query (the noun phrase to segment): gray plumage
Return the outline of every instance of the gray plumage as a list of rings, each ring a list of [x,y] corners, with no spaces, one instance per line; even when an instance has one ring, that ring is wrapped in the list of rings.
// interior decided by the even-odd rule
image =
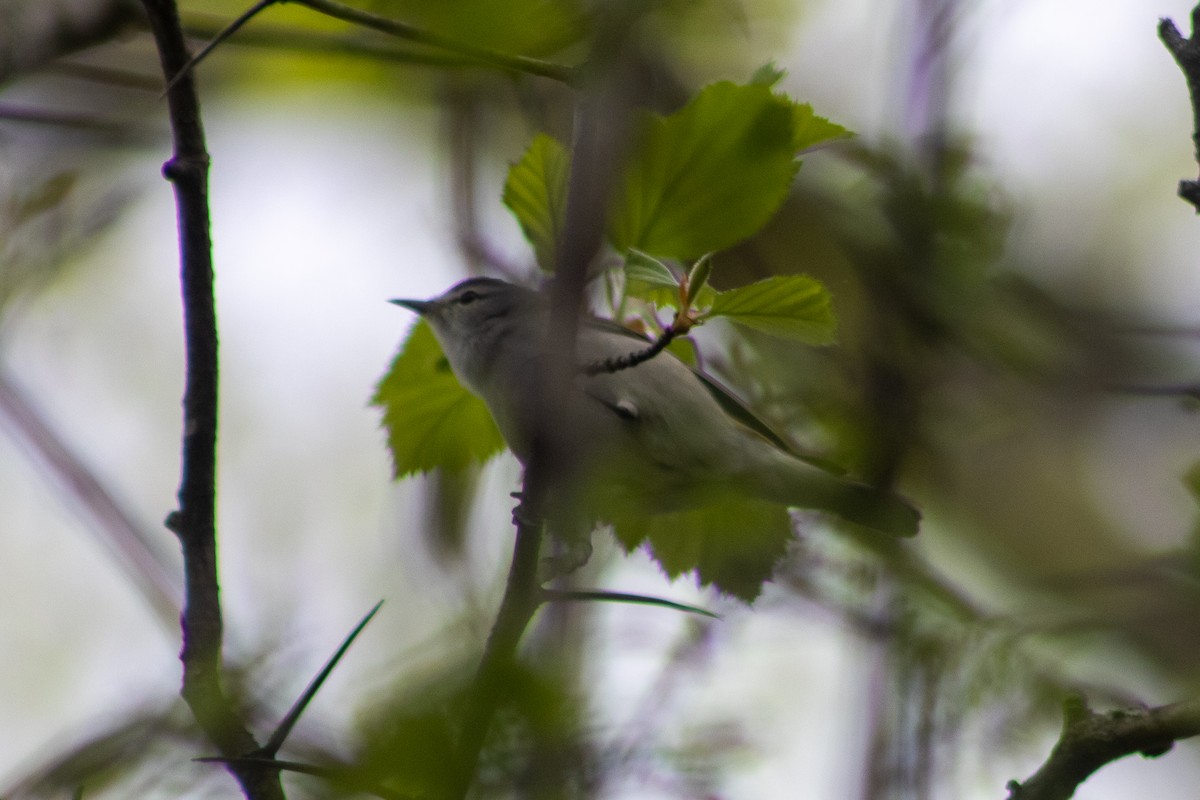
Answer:
[[[627,502],[650,513],[688,509],[719,493],[731,490],[786,505],[830,512],[851,522],[897,535],[916,534],[920,514],[897,496],[831,473],[788,452],[780,440],[714,383],[665,351],[636,366],[615,372],[576,376],[570,423],[575,440],[584,449],[594,496],[602,503]],[[528,457],[531,432],[538,422],[540,374],[549,309],[543,294],[495,279],[475,278],[463,281],[432,301],[393,300],[427,319],[460,383],[485,401],[508,445],[523,463]],[[575,349],[581,366],[628,354],[649,346],[646,340],[614,324],[589,318],[581,324]]]

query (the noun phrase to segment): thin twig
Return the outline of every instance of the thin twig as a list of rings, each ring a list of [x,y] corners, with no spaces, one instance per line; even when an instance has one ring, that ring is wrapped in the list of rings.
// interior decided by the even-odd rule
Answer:
[[[172,89],[178,81],[192,72],[196,66],[222,43],[228,39],[255,16],[262,11],[281,0],[260,0],[215,35],[203,48],[193,55],[181,69],[169,79],[163,91],[164,95]]]
[[[255,16],[270,6],[278,3],[291,2],[327,16],[374,30],[421,45],[432,47],[469,59],[473,63],[495,67],[515,72],[548,78],[570,85],[575,82],[575,69],[569,66],[520,55],[507,54],[457,41],[411,24],[328,0],[259,0],[254,5],[223,29],[173,76],[167,86],[168,91],[179,79],[188,74],[219,45],[228,39]],[[412,54],[411,59],[418,60],[419,56]]]
[[[325,665],[295,702],[261,750],[261,754],[270,757],[276,755],[301,715],[353,642],[380,609],[384,601],[382,599],[370,610],[347,636]]]
[[[547,602],[613,602],[656,606],[705,616],[714,619],[720,619],[720,615],[697,606],[690,605],[652,596],[599,590],[564,590],[542,589],[542,597]]]
[[[0,367],[0,420],[11,426],[14,435],[28,447],[33,455],[74,500],[119,556],[121,564],[165,628],[172,631],[178,624],[182,587],[176,574],[154,545],[151,535],[141,527],[58,433],[7,371]]]
[[[195,86],[189,73],[173,85],[167,96],[173,139],[173,156],[163,167],[164,176],[173,184],[177,208],[186,356],[181,478],[178,494],[179,510],[168,516],[168,525],[179,537],[184,560],[185,603],[181,621],[183,644],[180,656],[183,668],[182,695],[203,731],[224,756],[242,756],[260,748],[222,686],[222,650],[223,628],[216,551],[215,498],[216,441],[218,412],[218,352],[207,187],[209,161]],[[143,0],[166,81],[178,74],[189,59],[177,9],[173,0]],[[228,767],[250,800],[281,800],[284,796],[277,769],[233,764]]]
[[[416,26],[329,0],[290,0],[290,1],[331,17],[372,29],[413,42],[426,45],[471,58],[480,63],[520,73],[543,77],[570,85],[576,82],[576,71],[573,67],[524,56],[507,54],[453,40]]]
[[[258,24],[252,28],[239,31],[237,36],[227,41],[227,46],[311,53],[448,69],[453,68],[478,67],[477,61],[460,56],[410,48],[400,49],[389,40],[385,43],[365,40],[360,36],[340,35]],[[223,29],[193,17],[186,22],[185,31],[190,38],[207,42],[219,35]]]
[[[666,348],[677,335],[677,330],[674,326],[668,325],[659,336],[646,348],[616,357],[612,357],[587,364],[583,368],[584,375],[592,376],[604,373],[613,373],[634,367],[655,357]]]
[[[1200,401],[1200,384],[1133,385],[1121,384],[1114,384],[1107,387],[1109,391],[1121,394],[1148,397],[1188,398]]]
[[[1047,760],[1037,772],[1024,782],[1009,781],[1009,800],[1065,800],[1073,795],[1077,787],[1104,765],[1128,755],[1139,754],[1148,757],[1160,756],[1169,751],[1175,741],[1200,735],[1200,699],[1148,709],[1143,708],[1121,709],[1102,714],[1091,711],[1080,696],[1069,700],[1064,706],[1063,730],[1059,740]]]
[[[16,105],[5,103],[0,105],[0,120],[36,125],[41,125],[101,134],[110,140],[125,146],[133,146],[145,144],[156,140],[152,131],[143,126],[122,120],[102,117],[87,113]]]

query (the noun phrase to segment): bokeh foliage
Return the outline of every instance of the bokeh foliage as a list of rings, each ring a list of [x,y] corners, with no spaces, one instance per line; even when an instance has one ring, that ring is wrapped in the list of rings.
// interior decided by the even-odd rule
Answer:
[[[729,35],[731,18],[784,35],[795,11],[791,3],[666,3],[637,10],[638,111],[630,159],[619,170],[608,233],[613,252],[602,310],[655,334],[681,304],[680,287],[700,257],[717,250],[695,308],[760,330],[711,325],[697,335],[700,364],[731,383],[786,440],[865,477],[895,482],[919,501],[930,520],[920,542],[898,548],[804,524],[799,538],[780,508],[723,506],[718,514],[627,521],[617,538],[629,550],[648,542],[668,577],[692,571],[738,597],[753,598],[784,556],[755,612],[730,612],[726,631],[782,609],[818,608],[872,647],[885,668],[867,761],[885,776],[869,796],[925,795],[943,764],[960,763],[972,725],[991,734],[980,761],[1051,719],[1068,687],[1120,702],[1162,699],[1159,689],[1194,686],[1199,641],[1194,530],[1161,531],[1163,516],[1148,514],[1136,531],[1094,489],[1095,449],[1115,408],[1152,428],[1167,416],[1113,387],[1188,388],[1161,375],[1190,374],[1192,358],[1164,355],[1160,341],[1130,341],[1123,326],[1155,327],[1132,297],[1108,310],[1043,281],[1061,252],[1013,253],[1010,223],[1022,210],[974,144],[951,126],[921,142],[857,140],[781,90],[807,80],[767,67],[739,85],[772,51]],[[567,177],[573,91],[368,34],[287,3],[256,20],[200,68],[207,93],[254,90],[262,97],[353,83],[380,104],[418,102],[473,121],[474,137],[446,137],[446,172],[473,177],[468,199],[494,207],[501,197],[530,241],[532,254],[508,274],[531,282],[553,262]],[[523,796],[541,763],[577,769],[578,781],[552,784],[559,796],[600,797],[627,772],[642,768],[681,795],[720,792],[727,754],[744,755],[748,718],[734,718],[726,735],[698,726],[638,736],[592,724],[594,673],[580,660],[605,659],[590,612],[550,609],[529,646],[531,673],[512,676],[506,717],[488,748],[482,784],[496,796]],[[127,148],[158,138],[145,121],[157,106],[128,104],[128,88],[109,88],[63,99],[100,110],[142,109],[117,128],[49,126],[29,158],[29,137],[5,140],[8,163],[30,167],[4,174],[3,310],[44,289],[59,267],[85,257],[83,245],[112,220],[125,195],[94,192],[77,205],[85,177],[111,188]],[[289,756],[318,764],[348,764],[363,778],[409,792],[441,784],[468,668],[448,656],[432,682],[393,662],[374,676],[397,690],[365,689],[339,719],[358,736],[300,737]],[[379,388],[397,475],[441,467],[468,473],[502,446],[484,407],[458,387],[427,328],[417,325]],[[194,733],[157,710],[117,722],[18,781],[19,796],[61,796],[83,784],[86,796],[168,793],[152,777],[198,754]],[[384,2],[363,5],[472,45],[577,64],[592,51],[596,9],[571,2]],[[712,625],[692,626],[662,674],[665,697],[719,662]],[[96,43],[102,66],[150,74],[147,53],[107,36]],[[244,9],[244,2],[185,3],[186,22],[206,31]],[[1163,482],[1134,458],[1121,490]],[[489,623],[482,613],[436,632],[443,643]],[[238,689],[264,729],[272,718],[253,689]],[[821,163],[819,174],[796,173],[800,153]],[[296,665],[284,663],[273,678],[289,685]],[[462,586],[493,583],[463,570]],[[1111,268],[1099,255],[1081,274]],[[1147,545],[1145,531],[1179,547]]]

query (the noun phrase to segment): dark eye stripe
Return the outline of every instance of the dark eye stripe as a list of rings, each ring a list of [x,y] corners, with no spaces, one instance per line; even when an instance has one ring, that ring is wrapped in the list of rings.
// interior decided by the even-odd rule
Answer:
[[[475,300],[479,299],[479,294],[473,290],[468,290],[459,295],[458,301],[460,304],[465,305],[475,301]]]

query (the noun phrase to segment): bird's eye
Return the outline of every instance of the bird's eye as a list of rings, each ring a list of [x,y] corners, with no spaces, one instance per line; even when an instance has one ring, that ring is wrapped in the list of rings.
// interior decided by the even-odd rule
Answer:
[[[460,295],[458,300],[460,304],[465,305],[472,303],[479,298],[478,293],[472,290],[467,290]]]

